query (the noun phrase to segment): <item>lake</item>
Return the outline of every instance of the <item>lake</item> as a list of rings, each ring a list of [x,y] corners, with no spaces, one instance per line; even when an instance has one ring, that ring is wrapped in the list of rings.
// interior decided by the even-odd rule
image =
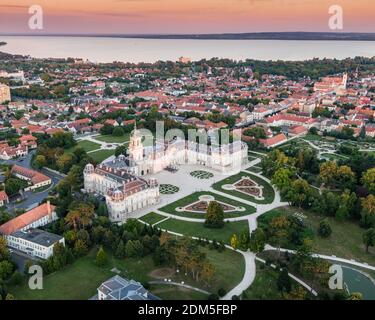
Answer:
[[[214,57],[241,60],[248,58],[262,60],[303,60],[315,58],[334,58],[341,59],[358,56],[375,57],[375,42],[365,41],[297,41],[275,40],[181,40],[147,39],[114,38],[104,37],[67,37],[45,36],[0,36],[0,41],[5,41],[8,45],[0,47],[0,51],[16,54],[28,55],[38,58],[66,58],[70,57],[87,59],[93,62],[110,62],[114,61],[131,62],[154,62],[158,60],[168,60],[175,61],[182,56],[189,57],[194,60],[209,59]]]

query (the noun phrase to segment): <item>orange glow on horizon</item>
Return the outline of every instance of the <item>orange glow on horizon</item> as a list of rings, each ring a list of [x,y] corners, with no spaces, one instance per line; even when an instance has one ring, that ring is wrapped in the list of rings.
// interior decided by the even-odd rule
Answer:
[[[211,33],[234,32],[285,31],[330,31],[328,27],[328,8],[336,3],[344,8],[344,32],[375,32],[375,1],[371,0],[225,0],[109,0],[68,0],[62,1],[38,0],[44,11],[45,27],[44,32],[57,33],[153,33]],[[28,32],[27,23],[29,17],[28,8],[35,1],[25,0],[0,0],[0,33]]]

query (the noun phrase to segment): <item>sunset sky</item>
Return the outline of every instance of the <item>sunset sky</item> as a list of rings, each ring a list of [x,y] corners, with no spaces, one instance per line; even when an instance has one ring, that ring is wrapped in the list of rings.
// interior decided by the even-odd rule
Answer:
[[[344,32],[375,32],[375,0],[188,0],[80,0],[33,0],[29,1],[19,0],[0,0],[0,33],[24,33],[31,32],[28,27],[28,8],[35,4],[41,5],[44,11],[44,30],[37,32],[52,33],[110,33],[114,34],[197,33],[254,32],[265,31],[331,31],[328,27],[328,7],[337,4],[342,6],[344,10]]]

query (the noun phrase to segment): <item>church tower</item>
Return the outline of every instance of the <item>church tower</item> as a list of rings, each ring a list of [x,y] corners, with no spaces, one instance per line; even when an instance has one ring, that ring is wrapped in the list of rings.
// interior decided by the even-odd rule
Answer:
[[[137,129],[136,125],[135,123],[134,129],[130,138],[129,149],[128,147],[129,153],[129,154],[135,162],[136,161],[142,161],[143,159],[144,149],[142,141],[142,135]]]

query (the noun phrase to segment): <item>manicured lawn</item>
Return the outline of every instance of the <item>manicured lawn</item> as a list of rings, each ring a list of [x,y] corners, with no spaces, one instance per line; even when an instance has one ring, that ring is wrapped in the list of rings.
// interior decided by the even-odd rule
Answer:
[[[199,292],[186,288],[170,285],[156,284],[152,284],[150,290],[155,295],[163,300],[207,300],[208,296],[209,295]]]
[[[214,184],[212,187],[216,190],[238,197],[247,200],[257,203],[262,204],[272,203],[274,199],[275,195],[274,191],[270,184],[264,180],[260,178],[249,173],[244,172],[240,172],[239,174],[229,177]],[[264,187],[263,190],[263,194],[264,200],[256,200],[253,196],[239,192],[235,190],[224,190],[221,186],[228,184],[233,184],[241,180],[243,176],[249,177],[253,180],[260,185]]]
[[[77,147],[81,147],[87,152],[93,151],[99,149],[100,149],[100,144],[95,143],[91,141],[83,140],[84,141],[79,141],[76,146],[65,151],[68,153],[73,153],[73,152]]]
[[[155,266],[151,256],[138,259],[125,258],[120,260],[113,257],[107,253],[109,257],[109,264],[105,267],[98,267],[95,262],[95,258],[97,250],[93,250],[86,256],[79,259],[72,264],[61,270],[52,274],[45,276],[43,284],[43,290],[30,290],[26,282],[19,286],[8,286],[9,292],[13,294],[17,300],[86,300],[97,294],[97,287],[106,280],[115,275],[110,269],[115,268],[121,271],[121,276],[129,279],[133,279],[142,283],[157,279],[152,276],[151,272],[161,268]],[[179,282],[184,281],[188,284],[205,290],[211,292],[216,292],[220,287],[229,290],[238,284],[241,280],[243,276],[245,267],[242,255],[231,250],[225,250],[221,252],[203,247],[200,247],[201,251],[206,253],[208,260],[215,266],[215,274],[212,283],[209,287],[205,287],[200,281],[196,283],[192,278],[181,273],[176,273],[170,277],[172,281]],[[185,300],[194,299],[205,299],[205,295],[189,290],[167,290],[166,286],[156,285],[151,288],[151,293],[155,289],[156,296],[160,290],[160,298],[171,299],[174,297]],[[172,295],[174,291],[177,295]]]
[[[130,134],[126,133],[125,135],[121,136],[105,135],[101,135],[93,138],[96,140],[108,143],[118,143],[122,144],[130,141]]]
[[[89,152],[89,156],[95,161],[99,163],[105,160],[111,156],[114,155],[115,151],[116,150],[101,150],[97,151],[94,152],[90,153]]]
[[[245,170],[250,171],[256,173],[260,173],[262,172],[262,168],[255,166],[253,166],[248,168]]]
[[[354,259],[359,262],[366,262],[375,267],[375,248],[370,248],[370,254],[365,253],[365,248],[362,241],[362,237],[365,230],[360,227],[356,222],[350,221],[346,221],[340,222],[333,218],[328,216],[327,220],[332,228],[332,233],[330,237],[326,239],[319,236],[317,232],[320,222],[327,217],[317,215],[309,211],[304,211],[303,213],[307,218],[303,221],[314,231],[315,235],[313,240],[314,244],[313,250],[316,253],[328,255],[334,255],[341,258],[349,259]],[[299,210],[293,208],[287,207],[270,211],[269,214],[273,212],[278,212],[286,214],[293,214]]]
[[[260,262],[256,260],[256,276],[254,281],[250,287],[245,291],[245,297],[242,299],[249,300],[284,300],[282,293],[278,290],[277,285],[278,273],[275,269]],[[291,279],[292,289],[300,286],[298,283]]]
[[[141,220],[151,225],[152,225],[166,218],[166,217],[153,212],[151,212],[144,216],[139,219]]]
[[[116,274],[109,270],[115,267],[122,271],[122,275],[141,282],[150,280],[148,273],[155,269],[151,257],[147,257],[142,259],[126,259],[120,260],[110,257],[110,261],[106,267],[98,267],[95,262],[96,250],[92,250],[88,255],[76,261],[62,270],[46,276],[43,283],[44,287],[43,290],[30,290],[26,284],[15,287],[10,287],[9,290],[17,299],[22,300],[86,300],[97,293],[97,287],[103,282]]]
[[[172,218],[157,225],[157,227],[163,230],[166,230],[192,237],[203,238],[213,240],[222,241],[227,244],[230,244],[230,239],[233,234],[237,234],[238,237],[245,230],[249,230],[248,222],[246,220],[242,221],[231,222],[225,223],[224,227],[219,229],[213,229],[204,227],[204,223],[198,223],[179,220]]]
[[[180,216],[187,217],[191,218],[204,219],[205,213],[183,212],[179,212],[174,209],[180,207],[184,207],[197,201],[198,201],[200,196],[205,195],[209,195],[214,197],[218,201],[237,207],[244,207],[246,210],[242,212],[241,211],[231,212],[225,213],[225,218],[237,217],[242,216],[248,215],[256,212],[256,209],[253,207],[221,196],[211,192],[197,192],[193,194],[172,203],[166,206],[159,209],[161,211],[175,215]]]

